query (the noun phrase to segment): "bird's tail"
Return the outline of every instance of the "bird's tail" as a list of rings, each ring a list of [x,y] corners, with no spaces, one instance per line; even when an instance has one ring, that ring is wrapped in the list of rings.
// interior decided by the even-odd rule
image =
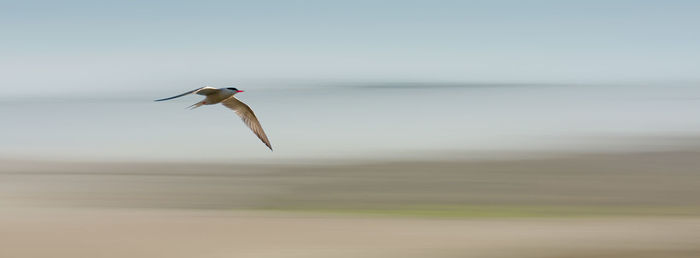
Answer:
[[[199,107],[205,104],[205,102],[203,101],[199,102],[198,102],[188,107],[190,109],[194,109]]]

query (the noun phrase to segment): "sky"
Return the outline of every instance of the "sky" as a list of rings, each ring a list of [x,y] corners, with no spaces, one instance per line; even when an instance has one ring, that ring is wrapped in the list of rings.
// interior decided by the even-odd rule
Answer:
[[[2,97],[83,94],[99,92],[134,92],[146,89],[186,89],[207,85],[220,86],[237,85],[242,88],[293,85],[297,82],[453,82],[600,83],[686,81],[700,81],[700,32],[700,1],[602,1],[598,0],[580,1],[505,1],[289,1],[0,1],[0,84]]]

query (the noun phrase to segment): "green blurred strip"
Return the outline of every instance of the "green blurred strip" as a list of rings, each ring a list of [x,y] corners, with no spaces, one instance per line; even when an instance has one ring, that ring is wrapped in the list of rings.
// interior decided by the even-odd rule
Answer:
[[[691,217],[700,216],[700,207],[680,206],[442,206],[440,207],[413,207],[384,209],[376,208],[311,208],[269,208],[263,210],[286,212],[297,212],[331,214],[366,215],[375,216],[408,217],[451,218],[527,218],[576,217],[599,217],[622,216],[686,216]]]

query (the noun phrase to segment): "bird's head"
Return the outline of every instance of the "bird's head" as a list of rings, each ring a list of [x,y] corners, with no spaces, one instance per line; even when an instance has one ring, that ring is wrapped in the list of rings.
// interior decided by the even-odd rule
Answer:
[[[235,93],[244,92],[243,90],[239,90],[233,87],[228,87],[230,88],[225,88],[234,92],[234,95]]]

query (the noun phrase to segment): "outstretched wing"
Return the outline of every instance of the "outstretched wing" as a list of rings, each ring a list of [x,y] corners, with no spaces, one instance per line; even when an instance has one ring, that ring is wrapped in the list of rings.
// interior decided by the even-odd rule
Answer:
[[[254,113],[250,107],[233,96],[221,102],[225,106],[231,109],[236,112],[238,116],[240,116],[243,121],[256,135],[266,146],[272,150],[271,145],[263,129]]]
[[[167,98],[155,100],[156,101],[162,101],[169,100],[187,95],[195,93],[201,95],[209,95],[217,92],[219,90],[218,89],[210,87],[205,87],[207,86],[190,91],[189,91],[179,95]]]

